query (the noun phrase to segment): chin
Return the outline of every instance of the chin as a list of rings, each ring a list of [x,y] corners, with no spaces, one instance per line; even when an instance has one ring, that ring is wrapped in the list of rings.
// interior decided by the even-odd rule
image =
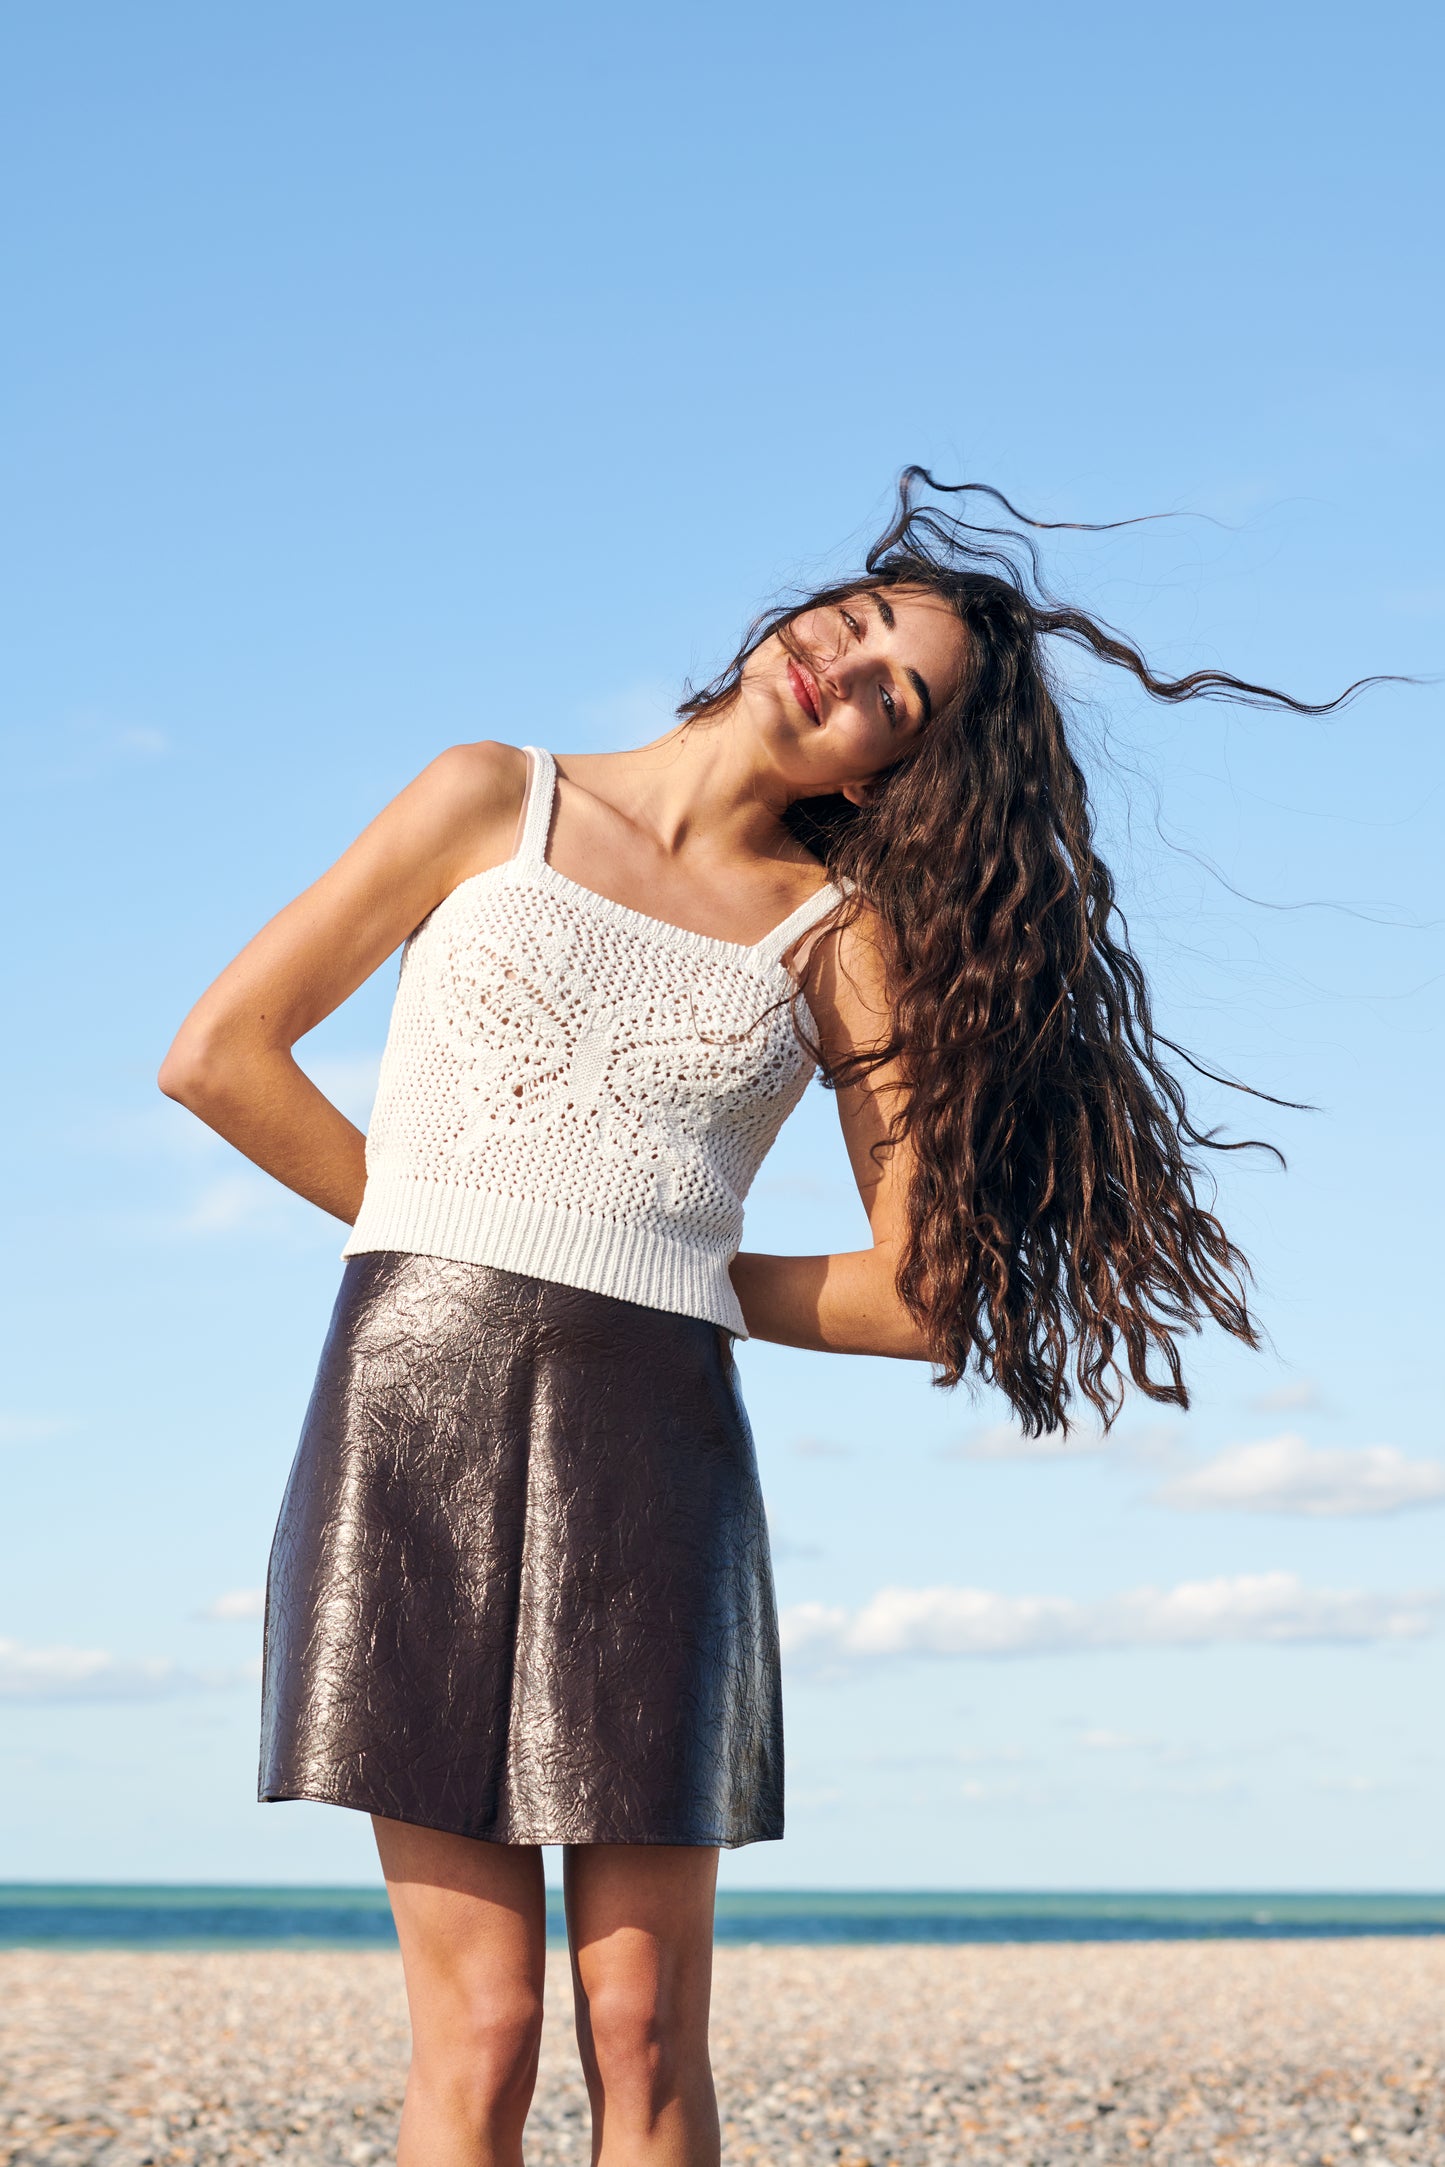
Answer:
[[[797,712],[788,693],[784,690],[761,719],[759,735],[779,768],[792,780],[806,781],[810,774],[809,752],[814,750],[813,741],[817,727]]]

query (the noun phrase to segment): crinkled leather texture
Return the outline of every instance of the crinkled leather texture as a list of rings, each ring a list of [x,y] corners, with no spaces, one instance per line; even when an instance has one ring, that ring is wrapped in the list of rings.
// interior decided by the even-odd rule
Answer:
[[[260,1797],[318,1799],[507,1844],[613,1842],[735,1845],[782,1836],[782,1741],[775,1602],[753,1444],[726,1332],[710,1323],[485,1265],[389,1251],[358,1255],[347,1264],[272,1547],[267,1592]]]

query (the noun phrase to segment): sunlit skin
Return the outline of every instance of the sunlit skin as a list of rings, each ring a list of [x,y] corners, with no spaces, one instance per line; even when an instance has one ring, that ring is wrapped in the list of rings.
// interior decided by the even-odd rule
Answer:
[[[964,632],[953,612],[926,592],[866,590],[837,606],[809,610],[790,623],[789,641],[803,659],[795,663],[777,634],[762,645],[745,668],[740,711],[754,721],[760,740],[772,753],[788,799],[839,792],[862,804],[876,778],[910,752],[932,716],[955,688],[962,660]]]
[[[795,664],[779,636],[770,637],[748,660],[738,698],[721,718],[679,728],[636,752],[565,756],[549,858],[559,870],[657,918],[747,943],[766,933],[822,882],[820,866],[781,823],[790,802],[841,793],[861,805],[884,772],[906,758],[958,682],[964,633],[952,611],[925,593],[899,589],[887,595],[866,591],[836,607],[806,612],[788,626],[789,642],[805,660]]]
[[[758,941],[824,882],[820,866],[782,824],[789,804],[841,792],[861,805],[885,772],[910,755],[959,682],[965,635],[951,611],[923,592],[895,588],[804,613],[788,628],[797,661],[775,635],[749,659],[737,698],[722,715],[676,728],[637,751],[561,758],[557,807],[546,855],[559,873],[656,919],[746,945]],[[526,781],[526,758],[515,746],[486,742],[450,748],[389,804],[334,865],[260,931],[199,1000],[163,1063],[160,1085],[276,1179],[350,1225],[365,1184],[364,1136],[301,1071],[293,1047],[363,983],[460,881],[507,860],[515,846]],[[402,1943],[414,2037],[399,2167],[520,2167],[522,2128],[535,2074],[545,1937],[541,1853],[378,1820],[375,1830]],[[571,1846],[565,1863],[579,2041],[593,2112],[596,2167],[717,2167],[719,2129],[706,2048],[716,1850],[707,1847]],[[751,1336],[802,1347],[920,1359],[927,1353],[894,1285],[909,1171],[906,1145],[875,1163],[870,1148],[885,1136],[899,1081],[886,1069],[836,1094],[844,1140],[870,1225],[867,1249],[823,1257],[738,1256],[732,1274]],[[886,1023],[887,988],[865,918],[844,934],[820,937],[798,964],[829,1061],[876,1042]]]

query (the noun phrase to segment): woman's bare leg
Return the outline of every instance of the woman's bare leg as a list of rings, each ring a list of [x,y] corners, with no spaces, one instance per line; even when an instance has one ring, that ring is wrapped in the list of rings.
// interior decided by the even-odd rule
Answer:
[[[540,2041],[545,1958],[545,1898],[540,1848],[486,1843],[372,1816],[373,1826],[401,1946],[414,2043],[398,2148],[398,2167],[521,2167],[522,2131],[534,2087]]]
[[[592,2107],[594,2167],[716,2167],[719,2157],[719,2125],[708,2050],[714,1903],[718,1853],[711,1847],[592,1845],[568,1847],[563,1863],[579,2044]]]

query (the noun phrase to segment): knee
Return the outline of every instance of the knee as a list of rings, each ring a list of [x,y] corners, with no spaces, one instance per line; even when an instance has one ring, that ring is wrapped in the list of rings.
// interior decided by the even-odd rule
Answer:
[[[588,1996],[588,2020],[596,2071],[606,2097],[615,2105],[648,2121],[678,2092],[688,2046],[674,2010],[649,1984],[644,1985],[604,1984]]]
[[[471,2061],[496,2090],[511,2092],[521,2085],[530,2086],[535,2073],[542,2033],[542,2002],[535,1994],[521,1993],[486,2003],[470,2015],[467,2044]]]
[[[465,2100],[482,2119],[530,2094],[534,2082],[542,2032],[542,2004],[539,1996],[525,1989],[456,1997],[444,2022],[431,2028],[428,2038],[415,2040],[417,2056],[431,2080],[459,2100]]]

